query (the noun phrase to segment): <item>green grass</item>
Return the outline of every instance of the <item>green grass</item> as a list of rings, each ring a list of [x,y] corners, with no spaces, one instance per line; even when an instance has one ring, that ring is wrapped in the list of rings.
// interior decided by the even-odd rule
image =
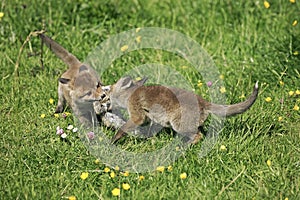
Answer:
[[[300,53],[299,25],[292,26],[294,20],[299,20],[299,2],[293,3],[284,0],[270,1],[270,9],[265,8],[262,1],[159,1],[89,1],[85,0],[60,2],[52,1],[1,1],[0,10],[4,14],[0,22],[1,109],[0,144],[0,199],[59,199],[74,196],[78,199],[113,199],[111,192],[116,186],[121,188],[121,199],[300,199],[300,111],[293,110],[295,105],[300,106],[300,96],[295,94],[291,96],[287,92],[300,90]],[[69,133],[67,142],[60,139],[56,134],[56,126],[65,128],[70,124],[74,124],[72,116],[55,118],[53,114],[57,100],[57,79],[67,67],[48,50],[44,47],[44,70],[40,68],[40,57],[27,55],[40,52],[40,40],[34,37],[25,45],[20,60],[19,77],[13,73],[20,48],[30,31],[42,29],[44,23],[49,35],[82,60],[104,40],[117,33],[139,27],[163,27],[178,31],[197,41],[212,57],[224,79],[226,89],[227,104],[241,101],[240,96],[249,94],[256,80],[260,80],[260,90],[259,97],[251,109],[242,115],[228,118],[215,146],[206,157],[199,159],[198,154],[201,148],[201,142],[188,149],[185,154],[172,164],[173,171],[141,173],[132,173],[127,177],[116,171],[117,176],[112,179],[108,173],[103,172],[105,165],[101,160],[97,165],[94,158],[75,133]],[[101,78],[105,84],[112,84],[128,70],[141,63],[156,62],[174,67],[179,70],[193,88],[199,93],[207,94],[207,87],[198,88],[197,83],[201,76],[190,69],[183,70],[178,66],[189,65],[185,61],[162,51],[150,50],[127,54],[114,62]],[[144,151],[161,146],[173,137],[165,134],[161,134],[149,140],[145,141],[128,137],[120,143],[120,147],[134,151]],[[90,171],[87,180],[80,179],[80,173]],[[123,190],[121,184],[127,182],[131,188],[127,191]],[[181,181],[180,176],[182,172],[187,172],[187,178]],[[227,151],[220,150],[220,145],[226,145]],[[48,102],[51,97],[56,101],[53,105]],[[146,178],[141,181],[137,180],[141,174]],[[265,101],[266,96],[273,99],[269,103]],[[267,166],[267,160],[271,160],[271,165]],[[41,118],[40,114],[46,114],[45,118]],[[109,137],[114,133],[107,131]],[[284,81],[283,86],[278,81]],[[278,103],[282,98],[284,103]],[[282,116],[282,121],[277,120]]]

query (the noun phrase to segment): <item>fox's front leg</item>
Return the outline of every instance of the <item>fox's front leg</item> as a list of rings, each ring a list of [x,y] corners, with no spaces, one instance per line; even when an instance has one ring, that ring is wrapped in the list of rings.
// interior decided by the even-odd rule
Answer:
[[[59,83],[58,88],[58,103],[56,108],[55,113],[62,113],[64,109],[65,103],[66,101],[64,96],[63,89],[64,89],[62,83]]]
[[[116,142],[123,137],[127,135],[127,132],[129,132],[135,129],[138,125],[136,125],[133,121],[129,119],[125,124],[121,126],[121,127],[118,131],[116,135],[112,138],[111,142],[114,143]]]
[[[129,120],[123,125],[121,127],[118,131],[116,135],[112,138],[112,143],[114,143],[116,142],[123,137],[127,135],[128,132],[132,131],[138,127],[138,126],[143,124],[146,116],[142,113],[137,114],[136,112],[131,112],[131,116]]]

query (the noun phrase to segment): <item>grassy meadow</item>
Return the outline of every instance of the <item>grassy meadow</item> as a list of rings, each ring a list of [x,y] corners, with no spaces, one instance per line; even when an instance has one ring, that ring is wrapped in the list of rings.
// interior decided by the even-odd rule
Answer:
[[[299,0],[216,1],[202,0],[170,1],[172,0],[129,1],[106,0],[94,1],[82,0],[70,1],[5,0],[0,3],[0,65],[1,69],[0,156],[0,199],[175,199],[278,199],[287,200],[300,199],[300,29],[300,4]],[[259,81],[260,89],[258,99],[250,110],[241,115],[227,118],[216,143],[207,156],[199,159],[198,154],[201,148],[201,142],[192,146],[179,158],[169,166],[161,166],[156,170],[144,173],[124,172],[121,167],[108,166],[89,152],[74,130],[75,125],[72,112],[69,108],[63,114],[53,115],[57,101],[57,80],[68,67],[44,46],[42,52],[40,39],[33,36],[25,40],[32,31],[47,29],[47,34],[83,61],[102,42],[113,35],[140,27],[161,27],[177,31],[193,39],[205,49],[217,66],[226,90],[222,90],[228,104],[243,101],[250,93],[255,82]],[[159,50],[148,49],[129,53],[114,61],[101,76],[101,80],[107,85],[115,82],[129,70],[136,66],[147,63],[158,63],[170,66],[181,74],[197,93],[208,99],[209,88],[199,73],[195,72],[187,61],[169,53]],[[132,151],[145,151],[161,147],[173,138],[174,134],[160,134],[150,139],[145,140],[128,137],[120,142],[119,147]],[[68,138],[63,139],[57,134],[57,126],[62,127]],[[115,132],[107,129],[107,134],[110,138]]]

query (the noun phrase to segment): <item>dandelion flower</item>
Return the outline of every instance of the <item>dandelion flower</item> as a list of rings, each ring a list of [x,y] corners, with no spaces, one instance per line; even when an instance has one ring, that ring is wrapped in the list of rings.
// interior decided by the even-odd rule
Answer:
[[[281,116],[279,116],[278,119],[279,122],[283,120],[283,117]]]
[[[270,167],[272,163],[271,160],[267,160],[267,162],[266,162],[269,167]]]
[[[83,172],[82,174],[81,172],[80,178],[83,180],[87,179],[89,174],[87,173],[89,172]]]
[[[300,54],[299,53],[298,51],[294,51],[293,54],[294,55],[296,56]]]
[[[245,98],[245,94],[241,94],[243,95],[239,96],[240,99],[244,99]]]
[[[270,7],[270,3],[268,1],[264,1],[264,7],[268,9]]]
[[[50,104],[53,104],[54,103],[54,99],[50,98],[49,101]]]
[[[300,95],[300,90],[297,89],[295,92],[296,95]]]
[[[124,183],[123,182],[122,187],[124,190],[129,190],[130,189],[130,185],[128,183]]]
[[[110,168],[106,167],[104,169],[105,174],[106,173],[110,172]]]
[[[219,77],[221,80],[224,80],[224,75],[221,74]]]
[[[113,196],[120,196],[120,189],[119,188],[115,188],[111,191]]]
[[[155,169],[160,172],[164,172],[165,168],[164,166],[159,166]]]
[[[266,102],[271,102],[272,100],[272,98],[270,97],[268,97],[266,98],[265,99]]]
[[[142,29],[139,27],[137,28],[136,29],[136,33],[137,33]]]
[[[41,114],[40,116],[41,118],[45,118],[46,115],[45,114]]]
[[[129,172],[127,171],[126,170],[123,174],[123,176],[127,177],[128,175],[129,177]]]
[[[221,145],[220,148],[221,151],[226,151],[227,149],[225,145]]]
[[[111,179],[112,178],[115,178],[116,175],[115,172],[112,171],[110,174]]]
[[[74,196],[70,196],[69,195],[68,200],[76,200],[76,197]]]
[[[223,85],[220,89],[221,94],[222,93],[225,93],[226,91],[225,87]]]
[[[294,91],[290,91],[288,92],[289,96],[293,96],[294,95]]]
[[[284,84],[284,82],[280,80],[279,83],[279,84],[283,86]]]
[[[171,165],[167,167],[168,172],[169,171],[172,171],[173,169]]]
[[[203,84],[199,79],[197,85],[199,87],[201,87]]]
[[[142,175],[140,176],[139,177],[139,181],[141,181],[145,179],[146,178]]]
[[[293,108],[293,110],[298,111],[299,111],[299,106],[297,105],[296,104]]]
[[[290,0],[291,3],[295,3],[297,1],[295,0]]]
[[[4,14],[3,12],[0,12],[0,22],[2,18],[3,18]]]
[[[54,116],[56,118],[60,117],[59,116],[59,114],[55,113]]]
[[[137,43],[140,43],[141,41],[141,36],[137,36],[135,40],[136,40]]]
[[[180,177],[182,180],[187,178],[187,174],[184,172],[185,173],[181,173],[180,176]]]
[[[70,130],[72,130],[74,128],[73,125],[68,125],[67,129]]]
[[[296,21],[295,19],[292,24],[292,26],[296,26],[298,23],[297,19]]]
[[[180,67],[183,69],[187,69],[189,67],[184,65]]]
[[[100,162],[99,158],[98,160],[97,158],[94,162],[95,164],[99,164]]]
[[[121,47],[121,51],[123,52],[127,50],[128,50],[129,46],[127,45],[125,45]]]
[[[121,170],[120,169],[119,166],[116,166],[115,169],[117,171]]]

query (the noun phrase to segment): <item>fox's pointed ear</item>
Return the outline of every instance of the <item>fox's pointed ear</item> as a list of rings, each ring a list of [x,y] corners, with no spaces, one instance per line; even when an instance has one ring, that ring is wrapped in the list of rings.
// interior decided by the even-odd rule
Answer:
[[[59,78],[59,82],[63,84],[67,84],[70,80],[70,79],[63,78]]]
[[[131,87],[133,84],[132,78],[129,76],[125,76],[127,77],[124,77],[121,83],[121,88],[125,89]]]
[[[139,85],[144,85],[144,84],[148,79],[148,77],[146,77],[142,78],[142,79],[137,81],[136,84]]]
[[[81,65],[79,69],[79,73],[83,71],[89,70],[87,69],[89,68],[85,65]]]

